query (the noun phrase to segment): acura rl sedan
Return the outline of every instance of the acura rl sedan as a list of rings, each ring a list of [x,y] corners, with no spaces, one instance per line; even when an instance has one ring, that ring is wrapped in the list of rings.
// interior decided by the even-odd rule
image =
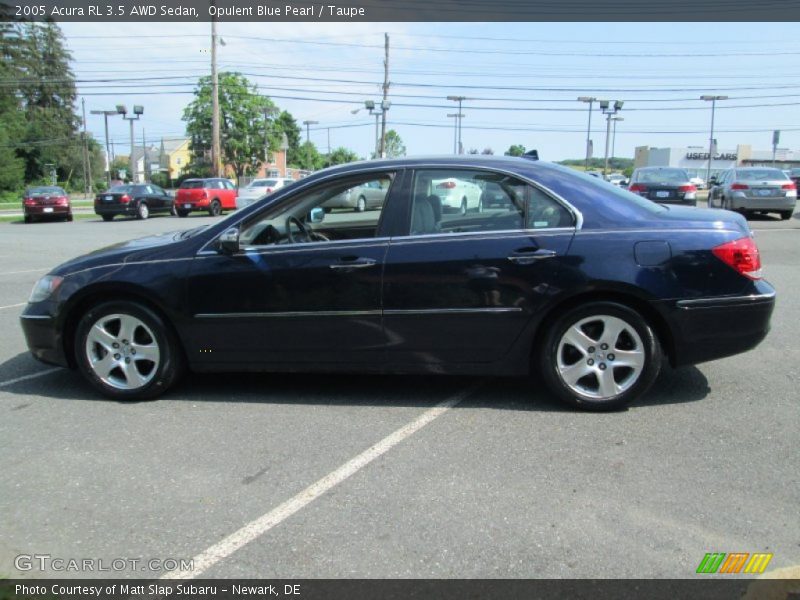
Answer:
[[[63,263],[37,282],[21,318],[29,349],[41,361],[79,370],[92,386],[118,401],[153,398],[171,388],[185,371],[325,371],[523,376],[535,372],[557,398],[585,410],[619,409],[643,395],[654,382],[664,359],[677,366],[716,359],[753,349],[767,334],[776,291],[762,277],[759,253],[744,217],[733,212],[661,205],[571,169],[526,158],[463,156],[370,161],[323,170],[271,195],[213,225],[118,244]],[[476,212],[444,212],[438,183],[454,179],[506,197]],[[384,202],[377,211],[325,213],[323,205],[331,198],[368,184],[387,190]]]

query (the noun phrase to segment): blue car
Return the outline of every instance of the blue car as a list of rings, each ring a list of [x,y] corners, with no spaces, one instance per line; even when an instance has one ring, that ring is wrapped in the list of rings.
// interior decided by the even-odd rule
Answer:
[[[324,371],[522,376],[537,372],[553,395],[575,407],[592,410],[620,409],[645,394],[657,377],[664,358],[677,367],[746,352],[767,336],[776,291],[762,278],[759,254],[745,219],[734,212],[661,205],[577,171],[524,157],[459,156],[370,161],[328,168],[279,191],[211,226],[118,244],[59,265],[37,283],[21,319],[30,352],[44,362],[78,369],[94,387],[113,399],[130,400],[156,397],[171,388],[185,371]],[[387,190],[379,211],[325,213],[327,200],[365,185]],[[493,198],[472,211],[444,211],[437,181],[481,189]]]

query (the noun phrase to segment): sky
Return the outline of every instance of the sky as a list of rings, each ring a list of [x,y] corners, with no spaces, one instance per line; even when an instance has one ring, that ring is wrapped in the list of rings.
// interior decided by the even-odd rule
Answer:
[[[489,148],[501,155],[513,143],[537,150],[545,161],[584,157],[589,110],[575,99],[585,96],[624,101],[614,138],[614,156],[633,158],[635,147],[708,147],[711,106],[698,98],[704,94],[727,95],[730,99],[716,103],[715,134],[720,151],[748,143],[756,150],[771,149],[773,129],[781,130],[780,147],[800,151],[800,44],[794,23],[244,23],[220,22],[217,30],[225,45],[218,48],[218,69],[241,72],[280,108],[290,111],[298,122],[316,120],[309,137],[322,152],[342,145],[367,158],[375,147],[375,120],[363,107],[364,100],[381,100],[384,32],[390,39],[388,128],[397,130],[411,155],[453,153],[454,140],[453,114],[458,111],[447,95],[464,95],[462,135],[464,150]],[[144,105],[144,115],[136,125],[137,146],[144,128],[147,144],[184,135],[183,108],[190,102],[197,78],[210,73],[210,23],[63,23],[81,102],[85,97],[88,129],[101,143],[104,139],[103,117],[88,114],[92,110],[113,109],[117,103]],[[592,118],[593,156],[603,158],[607,123],[595,103]],[[109,129],[117,154],[128,154],[129,125],[118,117],[109,117]]]

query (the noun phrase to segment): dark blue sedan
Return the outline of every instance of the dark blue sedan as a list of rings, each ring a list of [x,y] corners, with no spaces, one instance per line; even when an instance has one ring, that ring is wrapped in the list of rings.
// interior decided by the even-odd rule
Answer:
[[[117,400],[151,398],[166,392],[184,371],[294,371],[399,372],[521,376],[536,371],[556,397],[582,409],[605,410],[621,408],[646,392],[656,378],[664,357],[674,365],[693,364],[747,351],[766,337],[776,291],[762,279],[759,254],[745,219],[734,212],[659,205],[607,183],[563,167],[525,158],[473,156],[387,160],[351,164],[321,171],[238,212],[213,226],[122,243],[64,263],[39,281],[21,318],[29,349],[41,361],[79,369],[98,390]],[[323,209],[329,199],[365,184],[386,191],[379,209],[358,212]],[[463,211],[443,211],[442,198],[463,194]]]

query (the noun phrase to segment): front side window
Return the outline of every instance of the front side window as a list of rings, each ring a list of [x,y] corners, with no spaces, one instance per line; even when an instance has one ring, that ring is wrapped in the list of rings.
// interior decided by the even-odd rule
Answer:
[[[353,177],[342,178],[319,185],[294,197],[290,201],[268,208],[242,227],[239,238],[242,246],[262,246],[375,238],[383,207],[395,176],[392,172]],[[366,201],[366,189],[371,187],[373,192]]]
[[[573,226],[572,214],[557,201],[535,186],[509,175],[479,170],[444,169],[417,170],[414,178],[410,230],[411,235],[515,230],[522,229],[541,229]]]

